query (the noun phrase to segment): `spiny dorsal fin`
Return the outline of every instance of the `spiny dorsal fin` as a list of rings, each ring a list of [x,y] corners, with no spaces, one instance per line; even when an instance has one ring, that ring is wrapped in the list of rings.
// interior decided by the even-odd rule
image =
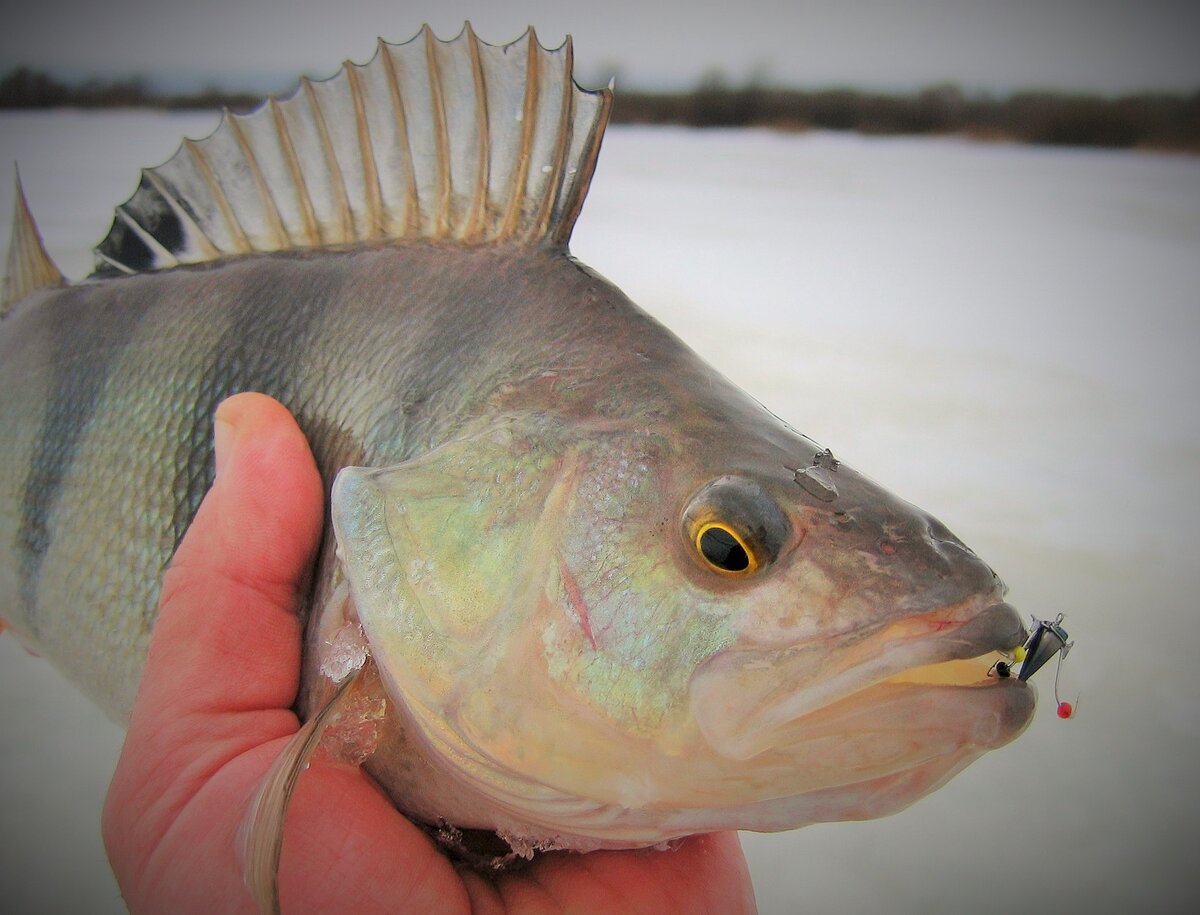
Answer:
[[[18,171],[15,176],[15,196],[12,229],[7,256],[3,295],[0,299],[0,317],[7,313],[11,305],[35,290],[65,285],[65,278],[47,254],[40,234],[30,212]]]
[[[584,91],[573,82],[571,39],[554,51],[541,47],[532,28],[513,43],[498,47],[478,40],[468,24],[454,40],[443,42],[426,26],[409,42],[394,46],[381,40],[374,58],[364,66],[347,62],[335,77],[319,82],[304,80],[290,99],[270,101],[249,116],[227,114],[207,139],[185,142],[168,162],[144,172],[134,196],[117,208],[109,234],[95,250],[99,268],[134,273],[244,254],[384,241],[439,241],[469,244],[516,242],[565,248],[588,187],[611,104],[610,90]]]

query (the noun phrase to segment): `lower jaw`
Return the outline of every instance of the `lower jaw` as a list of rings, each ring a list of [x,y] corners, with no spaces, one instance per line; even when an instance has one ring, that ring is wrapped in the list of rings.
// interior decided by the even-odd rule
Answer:
[[[704,797],[679,798],[636,810],[595,804],[595,809],[557,812],[549,809],[499,810],[482,794],[474,800],[480,817],[455,815],[449,809],[409,810],[419,818],[432,822],[447,818],[458,824],[518,835],[540,846],[579,849],[644,847],[692,833],[731,829],[770,832],[788,830],[815,823],[870,819],[896,813],[937,789],[989,749],[1007,742],[1020,732],[1033,710],[1032,690],[1015,680],[986,680],[969,686],[920,682],[881,682],[808,717],[807,725],[835,744],[848,725],[847,743],[855,740],[853,726],[871,723],[873,710],[882,710],[885,721],[889,708],[920,710],[929,707],[918,695],[930,696],[935,713],[939,705],[956,708],[965,720],[980,701],[998,711],[1002,729],[984,744],[968,740],[949,750],[930,752],[880,768],[868,767],[857,774],[850,764],[823,784],[782,786],[775,792],[754,791],[759,800],[718,804],[715,790]],[[786,751],[773,754],[779,763]],[[754,766],[753,760],[738,765]]]
[[[865,688],[792,722],[775,735],[776,746],[798,748],[810,740],[867,739],[873,734],[911,735],[914,762],[935,754],[922,755],[928,735],[943,735],[935,745],[944,745],[951,740],[959,746],[975,745],[983,750],[993,749],[1012,741],[1028,724],[1035,708],[1035,694],[1028,685],[1013,678],[990,677],[985,674],[991,663],[986,657],[946,663],[910,670]],[[982,669],[983,675],[966,676]],[[982,724],[993,720],[994,729]]]
[[[989,659],[974,659],[966,662],[932,665],[877,683],[752,739],[765,749],[736,763],[753,782],[752,770],[759,770],[759,786],[777,779],[778,796],[800,795],[839,790],[942,765],[942,761],[967,753],[972,758],[1015,740],[1031,720],[1035,705],[1034,691],[1014,678],[986,677]],[[963,677],[974,670],[983,670],[980,676]]]
[[[713,831],[723,829],[736,829],[760,832],[779,832],[822,822],[854,821],[878,818],[899,812],[936,790],[986,752],[984,747],[967,747],[955,753],[933,759],[900,771],[845,784],[805,792],[720,811],[682,811],[678,822],[670,825],[687,826],[692,831]]]
[[[694,829],[741,829],[763,832],[783,831],[814,823],[878,818],[900,811],[940,787],[982,755],[1015,739],[1030,722],[1035,703],[1033,691],[1015,680],[977,680],[968,685],[930,683],[919,674],[916,679],[879,684],[841,702],[842,709],[822,709],[809,718],[830,715],[826,720],[809,722],[831,745],[839,742],[839,723],[846,726],[845,743],[853,743],[859,724],[869,732],[870,706],[890,693],[895,699],[925,694],[958,709],[961,719],[949,725],[936,714],[928,719],[890,725],[898,730],[944,728],[953,736],[937,748],[916,749],[909,758],[857,768],[850,762],[829,772],[828,781],[817,777],[807,785],[796,784],[769,800],[731,806],[723,811],[680,811],[681,821],[687,820]],[[856,700],[863,704],[856,710],[850,707]],[[981,712],[978,708],[980,701],[987,706]]]

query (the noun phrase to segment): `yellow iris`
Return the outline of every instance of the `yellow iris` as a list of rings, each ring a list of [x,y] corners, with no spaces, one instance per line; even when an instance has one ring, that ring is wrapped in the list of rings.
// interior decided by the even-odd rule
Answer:
[[[708,521],[698,526],[695,536],[695,545],[699,554],[712,569],[723,574],[741,576],[749,575],[757,570],[759,563],[754,552],[742,537],[726,524],[716,521]]]

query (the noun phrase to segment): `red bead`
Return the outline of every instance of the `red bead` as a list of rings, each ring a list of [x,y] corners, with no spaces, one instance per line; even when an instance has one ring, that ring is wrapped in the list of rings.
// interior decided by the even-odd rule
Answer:
[[[1070,718],[1073,713],[1073,707],[1071,703],[1064,701],[1059,703],[1057,710],[1058,717],[1065,719]]]

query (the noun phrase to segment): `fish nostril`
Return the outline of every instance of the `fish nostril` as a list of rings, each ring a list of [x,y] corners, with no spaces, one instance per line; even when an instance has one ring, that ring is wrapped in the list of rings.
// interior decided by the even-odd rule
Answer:
[[[857,526],[857,519],[850,513],[843,511],[836,511],[830,517],[830,523],[839,528],[846,528],[852,526]]]
[[[973,551],[955,535],[940,521],[935,517],[926,515],[924,519],[926,529],[925,534],[926,539],[940,552],[945,554],[948,547],[968,555],[975,555]]]
[[[937,518],[926,514],[923,518],[926,528],[927,535],[932,539],[942,541],[953,542],[957,540],[947,527]]]

